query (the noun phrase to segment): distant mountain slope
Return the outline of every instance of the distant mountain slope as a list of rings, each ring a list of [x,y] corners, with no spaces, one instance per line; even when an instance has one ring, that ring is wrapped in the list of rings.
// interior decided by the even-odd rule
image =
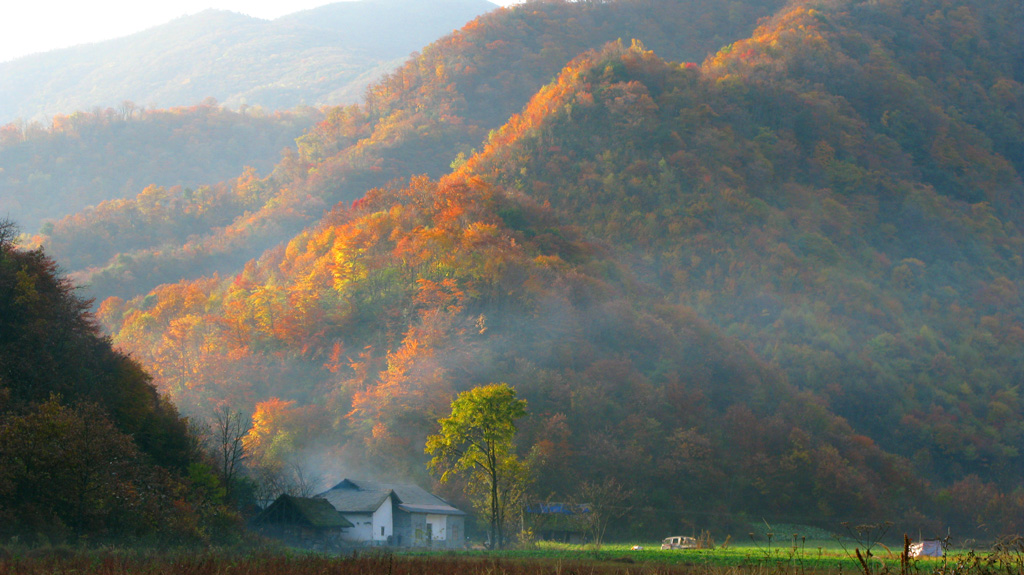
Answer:
[[[19,118],[44,120],[55,114],[116,106],[127,99],[141,106],[163,108],[192,105],[211,97],[228,106],[258,105],[271,110],[290,109],[298,105],[338,104],[357,101],[366,85],[397,65],[412,52],[496,6],[485,0],[362,0],[358,2],[342,2],[269,21],[223,11],[205,11],[125,38],[33,55],[0,64],[0,124]]]
[[[268,199],[261,209],[229,215],[236,219],[229,225],[192,239],[180,232],[177,246],[170,242],[153,245],[140,237],[138,248],[100,268],[85,271],[77,276],[97,294],[129,297],[161,283],[218,271],[235,270],[242,262],[291,237],[339,201],[353,201],[368,189],[417,174],[442,175],[457,156],[481,145],[490,129],[497,128],[578,53],[620,38],[650,38],[668,58],[699,61],[720,47],[724,39],[738,39],[750,34],[759,18],[773,13],[783,3],[778,0],[754,0],[730,3],[711,1],[625,0],[616,2],[533,2],[484,15],[459,31],[423,49],[422,53],[369,89],[364,105],[337,109],[299,141],[298,154],[285,159],[271,177],[260,184]],[[84,244],[74,238],[97,227],[131,235],[134,231],[120,224],[127,219],[111,213],[109,221],[86,218],[90,225],[68,226],[62,238],[54,237],[54,246]],[[82,270],[84,262],[58,249],[53,252],[73,269]],[[108,251],[102,254],[111,259],[117,253]]]
[[[166,110],[139,110],[126,105],[96,111],[54,116],[49,129],[33,124],[9,124],[0,128],[0,213],[15,220],[28,232],[36,232],[44,220],[57,220],[105,201],[133,198],[152,185],[189,190],[237,176],[247,166],[266,174],[281,159],[281,150],[294,145],[294,139],[323,116],[314,108],[268,114],[255,109],[242,114],[207,104]],[[106,249],[79,245],[76,249],[99,253]],[[106,241],[101,235],[94,240]]]

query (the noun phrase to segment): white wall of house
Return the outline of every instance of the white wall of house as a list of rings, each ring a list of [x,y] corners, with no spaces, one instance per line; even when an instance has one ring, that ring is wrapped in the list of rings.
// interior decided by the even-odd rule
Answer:
[[[392,499],[390,495],[373,513],[341,513],[354,526],[343,530],[342,539],[348,542],[363,542],[386,543],[388,538],[394,533],[392,507]]]
[[[373,526],[373,515],[360,513],[344,513],[342,514],[354,527],[344,528],[342,535],[342,540],[350,542],[363,542],[372,540]]]
[[[393,534],[392,500],[390,496],[372,513],[343,513],[341,514],[355,526],[344,530],[342,539],[349,542],[365,542],[386,543],[387,539]]]
[[[392,498],[390,495],[373,514],[373,535],[372,540],[382,542],[386,542],[388,538],[392,536],[393,532],[393,525]]]
[[[447,516],[445,515],[427,514],[426,519],[426,523],[431,526],[432,539],[435,541],[442,541],[447,539]]]

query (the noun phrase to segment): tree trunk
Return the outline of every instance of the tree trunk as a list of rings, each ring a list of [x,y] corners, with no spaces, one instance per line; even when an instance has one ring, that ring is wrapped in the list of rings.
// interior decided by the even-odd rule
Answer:
[[[498,489],[498,474],[497,457],[492,447],[489,457],[491,468],[490,472],[491,494],[491,544],[492,548],[501,549],[503,545],[499,514]]]

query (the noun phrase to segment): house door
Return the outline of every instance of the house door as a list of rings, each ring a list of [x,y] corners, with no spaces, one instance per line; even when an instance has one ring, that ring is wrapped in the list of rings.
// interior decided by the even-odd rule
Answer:
[[[430,523],[426,523],[426,535],[427,545],[432,547],[433,537],[433,525]]]

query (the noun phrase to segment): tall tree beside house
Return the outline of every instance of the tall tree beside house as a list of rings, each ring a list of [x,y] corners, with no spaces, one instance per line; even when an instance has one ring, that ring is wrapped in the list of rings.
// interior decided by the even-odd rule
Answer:
[[[425,452],[433,456],[428,465],[432,472],[439,473],[441,482],[446,482],[455,476],[465,476],[467,493],[481,509],[489,523],[489,543],[492,548],[502,548],[505,543],[505,520],[512,503],[519,499],[525,485],[529,479],[529,469],[527,463],[517,457],[514,450],[515,421],[526,414],[526,401],[517,399],[515,389],[504,382],[474,388],[460,394],[452,403],[451,416],[439,420],[440,432],[427,438]]]

